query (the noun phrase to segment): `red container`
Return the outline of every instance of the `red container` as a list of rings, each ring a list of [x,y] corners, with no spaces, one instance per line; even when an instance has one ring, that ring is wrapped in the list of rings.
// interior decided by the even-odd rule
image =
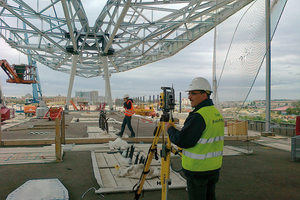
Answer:
[[[300,116],[297,116],[296,118],[296,122],[295,133],[296,135],[300,135]]]
[[[10,119],[10,109],[5,107],[1,107],[1,121],[4,121]]]

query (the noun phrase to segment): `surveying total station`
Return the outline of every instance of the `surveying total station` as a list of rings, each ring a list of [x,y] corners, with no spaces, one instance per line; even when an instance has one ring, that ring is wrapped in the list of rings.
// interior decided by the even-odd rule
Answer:
[[[162,187],[161,199],[164,200],[168,199],[168,186],[171,185],[170,172],[170,161],[171,155],[170,157],[171,152],[177,155],[177,154],[181,155],[181,152],[173,147],[172,146],[169,137],[165,138],[165,122],[173,123],[175,127],[174,121],[172,115],[173,110],[174,112],[175,102],[174,89],[169,87],[160,87],[164,91],[160,95],[160,108],[162,109],[163,113],[161,116],[159,124],[155,129],[154,134],[154,139],[150,148],[148,154],[146,161],[144,165],[143,173],[141,175],[139,182],[134,186],[135,194],[135,199],[138,200],[141,196],[142,191],[143,189],[143,185],[145,181],[147,175],[150,171],[150,165],[154,155],[156,160],[158,160],[157,146],[159,139],[160,133],[162,133],[162,148],[160,153],[161,159],[161,171],[160,182],[158,182]]]

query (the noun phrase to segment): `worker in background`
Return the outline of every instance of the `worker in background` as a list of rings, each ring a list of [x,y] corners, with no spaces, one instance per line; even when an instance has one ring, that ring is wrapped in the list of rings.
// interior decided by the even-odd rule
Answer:
[[[130,138],[135,137],[135,134],[132,128],[131,124],[131,120],[132,116],[134,113],[133,104],[133,100],[131,99],[129,99],[129,95],[127,94],[125,94],[123,98],[124,100],[125,116],[123,120],[122,127],[121,126],[121,131],[117,134],[116,135],[120,137],[122,137],[123,134],[125,129],[126,123],[128,127],[131,133]]]
[[[190,112],[181,130],[176,129],[174,123],[166,123],[166,129],[169,135],[170,141],[182,149],[182,163],[183,171],[186,176],[189,200],[216,200],[215,191],[216,184],[219,179],[219,171],[222,165],[224,138],[224,123],[221,115],[214,105],[209,95],[212,93],[210,83],[205,79],[197,76],[191,83],[188,90],[188,97],[194,110]]]

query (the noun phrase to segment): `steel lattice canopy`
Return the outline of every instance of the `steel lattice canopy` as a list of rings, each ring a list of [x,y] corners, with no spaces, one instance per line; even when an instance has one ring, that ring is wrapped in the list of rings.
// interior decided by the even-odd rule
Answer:
[[[102,55],[108,57],[109,73],[120,73],[138,67],[172,56],[196,40],[248,4],[254,0],[126,0],[108,0],[96,20],[93,27],[89,26],[89,20],[81,0],[0,0],[0,35],[10,46],[26,55],[30,55],[35,60],[54,70],[69,73],[72,65],[72,54],[79,54],[76,73],[77,76],[89,78],[103,75]]]

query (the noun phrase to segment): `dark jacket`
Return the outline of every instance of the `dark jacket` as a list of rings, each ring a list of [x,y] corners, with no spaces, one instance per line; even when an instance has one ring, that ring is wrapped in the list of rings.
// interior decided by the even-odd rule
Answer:
[[[178,130],[174,127],[170,127],[168,130],[169,137],[172,143],[182,148],[190,148],[196,145],[196,144],[202,135],[204,130],[205,130],[206,126],[205,122],[202,116],[195,112],[198,110],[203,107],[214,105],[211,99],[207,99],[197,105],[193,111],[189,113],[189,115],[184,123],[184,125],[181,130],[181,131]]]

